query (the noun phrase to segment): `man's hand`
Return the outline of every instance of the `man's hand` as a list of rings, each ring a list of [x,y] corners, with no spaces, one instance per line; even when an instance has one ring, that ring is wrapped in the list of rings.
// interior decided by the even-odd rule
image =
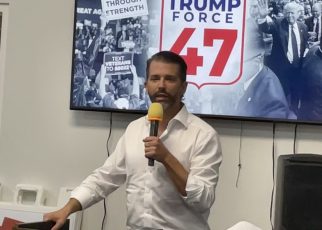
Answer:
[[[168,172],[171,179],[174,183],[177,189],[182,196],[186,196],[187,195],[186,190],[185,191],[188,176],[188,172],[178,160],[171,154],[158,137],[152,136],[148,136],[150,137],[146,137],[143,141],[145,146],[145,156],[152,159],[156,160],[160,162],[164,165]]]
[[[270,10],[268,7],[268,3],[267,0],[258,0],[258,10],[260,18],[264,19],[264,17],[265,19],[268,14],[269,16]]]
[[[152,136],[148,136],[150,137],[147,137],[143,140],[145,148],[145,156],[148,158],[150,158],[158,161],[162,163],[163,162],[164,162],[167,156],[171,154],[170,153],[168,150],[163,144],[159,137]]]
[[[71,198],[66,205],[62,208],[56,211],[49,213],[44,214],[43,219],[45,221],[54,221],[55,223],[55,225],[50,229],[53,230],[58,230],[62,227],[69,215],[77,211],[79,211],[83,208],[82,207],[78,200]]]
[[[69,214],[64,211],[64,209],[60,209],[60,210],[53,212],[44,214],[44,218],[43,216],[44,221],[48,221],[50,220],[55,222],[55,224],[52,228],[51,230],[57,230],[61,228],[66,221],[67,218]]]

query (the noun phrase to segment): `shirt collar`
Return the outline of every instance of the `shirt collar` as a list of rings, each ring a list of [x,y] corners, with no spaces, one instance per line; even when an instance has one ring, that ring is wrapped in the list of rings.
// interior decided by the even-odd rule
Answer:
[[[171,119],[169,123],[171,123],[175,121],[178,121],[179,122],[186,127],[188,126],[188,114],[189,114],[187,109],[185,105],[183,104],[182,108],[181,109],[176,115],[173,119]]]
[[[292,29],[292,27],[296,30],[298,30],[298,24],[295,22],[293,25],[289,24],[289,29]]]
[[[263,68],[263,64],[260,64],[259,69],[253,76],[244,83],[243,87],[244,91],[246,91],[257,75],[261,72]]]

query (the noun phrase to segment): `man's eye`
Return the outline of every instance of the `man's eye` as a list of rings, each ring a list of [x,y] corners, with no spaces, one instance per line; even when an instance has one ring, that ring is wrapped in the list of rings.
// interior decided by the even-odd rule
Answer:
[[[166,80],[170,82],[175,82],[177,80],[174,78],[167,78]]]

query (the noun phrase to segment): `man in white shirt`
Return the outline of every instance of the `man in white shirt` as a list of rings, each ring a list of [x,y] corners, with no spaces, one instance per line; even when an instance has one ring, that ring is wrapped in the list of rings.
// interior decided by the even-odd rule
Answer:
[[[150,126],[146,116],[138,119],[130,123],[124,134],[120,139],[113,154],[107,159],[103,166],[99,168],[83,181],[81,185],[74,190],[68,203],[61,210],[43,215],[45,220],[52,220],[57,223],[51,230],[57,230],[71,213],[84,209],[100,201],[126,182],[127,204],[127,229],[165,229],[169,230],[180,229],[210,229],[207,222],[210,209],[215,199],[215,190],[218,180],[218,173],[222,158],[220,143],[216,131],[204,121],[188,112],[181,100],[187,88],[186,75],[187,65],[179,55],[168,51],[161,51],[150,58],[147,63],[147,76],[145,87],[152,102],[158,102],[162,104],[164,111],[164,116],[159,125],[158,136],[148,136]],[[148,158],[155,160],[155,166],[148,166]]]

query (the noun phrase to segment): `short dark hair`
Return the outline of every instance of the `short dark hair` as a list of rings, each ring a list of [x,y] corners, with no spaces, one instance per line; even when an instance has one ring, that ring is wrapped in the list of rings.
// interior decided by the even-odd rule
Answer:
[[[148,79],[150,65],[152,61],[161,61],[166,63],[177,64],[179,65],[181,76],[181,80],[184,82],[186,82],[187,69],[187,65],[184,59],[179,55],[173,52],[169,51],[160,51],[152,56],[147,60],[146,71],[146,79]]]

